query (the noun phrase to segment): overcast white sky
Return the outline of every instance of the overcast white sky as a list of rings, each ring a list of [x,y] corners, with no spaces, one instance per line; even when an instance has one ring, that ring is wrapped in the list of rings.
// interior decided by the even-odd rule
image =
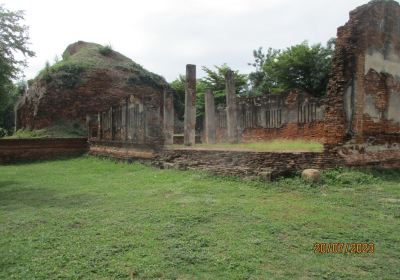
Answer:
[[[129,57],[149,70],[165,77],[169,82],[185,71],[185,65],[189,63],[198,65],[198,76],[203,76],[200,66],[211,66],[226,63],[234,69],[247,73],[252,69],[246,64],[252,61],[252,50],[261,47],[284,48],[307,40],[311,43],[324,42],[336,35],[336,29],[347,21],[349,11],[369,1],[367,0],[148,0],[110,0],[0,0],[9,9],[14,10],[21,9],[26,11],[26,24],[30,26],[31,49],[36,52],[36,57],[29,60],[29,66],[25,72],[27,79],[33,78],[44,65],[47,60],[52,63],[56,55],[60,56],[68,44],[80,40],[112,45],[113,49]]]

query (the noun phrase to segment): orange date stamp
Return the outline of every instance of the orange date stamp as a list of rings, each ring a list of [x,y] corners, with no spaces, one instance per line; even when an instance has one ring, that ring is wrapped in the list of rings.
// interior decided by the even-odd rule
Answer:
[[[314,253],[319,254],[374,254],[375,250],[375,244],[373,243],[318,243],[314,244]]]

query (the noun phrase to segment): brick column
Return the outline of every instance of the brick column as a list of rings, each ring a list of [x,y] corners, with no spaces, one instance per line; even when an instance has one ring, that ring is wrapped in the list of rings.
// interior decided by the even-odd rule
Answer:
[[[238,134],[237,123],[238,125],[237,116],[236,93],[234,75],[233,71],[230,70],[229,69],[225,75],[226,85],[226,94],[227,112],[227,116],[228,142],[231,143],[238,143]]]
[[[173,143],[174,127],[174,109],[173,96],[173,92],[169,90],[165,89],[164,90],[164,108],[163,112],[164,132],[165,144],[168,145],[172,145]]]
[[[184,127],[184,143],[187,147],[195,144],[195,136],[196,114],[196,65],[186,65],[186,77],[185,100],[185,104]]]
[[[205,93],[205,133],[206,143],[209,144],[215,144],[216,142],[216,126],[215,107],[214,96],[211,90],[207,89]]]

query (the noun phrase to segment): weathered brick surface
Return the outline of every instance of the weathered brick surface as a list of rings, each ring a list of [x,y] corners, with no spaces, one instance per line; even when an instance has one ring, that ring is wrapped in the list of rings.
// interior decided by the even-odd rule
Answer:
[[[400,133],[400,123],[388,118],[389,94],[400,95],[399,73],[393,73],[393,65],[400,65],[397,58],[393,58],[393,54],[399,55],[400,47],[400,27],[398,21],[400,17],[400,5],[395,1],[373,1],[356,9],[350,13],[350,20],[343,26],[338,29],[336,49],[333,59],[333,70],[328,89],[327,104],[325,116],[325,133],[328,144],[341,144],[352,140],[362,143],[368,141],[369,136],[378,137],[388,133]],[[346,112],[346,91],[354,91],[352,112]],[[384,56],[380,59],[375,57]]]
[[[238,112],[239,134],[241,142],[259,141],[263,141],[282,138],[287,139],[296,139],[301,138],[309,140],[313,140],[324,141],[324,129],[322,124],[324,112],[324,107],[320,99],[315,98],[304,92],[293,90],[278,95],[272,94],[260,96],[244,97],[240,97],[237,102]],[[216,134],[217,142],[228,142],[227,136],[226,111],[218,107],[216,114]]]
[[[42,160],[53,159],[59,157],[65,157],[82,155],[88,151],[88,144],[86,138],[59,138],[57,139],[4,139],[0,140],[0,164],[5,163],[9,163],[25,161]]]
[[[279,128],[262,128],[244,129],[242,136],[242,141],[244,142],[265,141],[277,139],[299,139],[320,141],[324,141],[324,122],[313,122],[304,124],[294,123],[285,124]]]
[[[275,152],[258,152],[211,150],[198,150],[175,149],[171,150],[163,150],[152,163],[161,167],[166,165],[180,169],[191,169],[202,170],[221,175],[246,176],[259,176],[266,172],[270,172],[272,177],[276,177],[285,174],[310,168],[333,168],[342,165],[341,161],[335,154],[306,152],[291,153]]]
[[[400,12],[400,5],[395,1],[387,1],[379,0],[371,2],[356,9],[350,13],[350,20],[343,26],[338,29],[336,49],[333,59],[333,70],[328,89],[328,95],[326,101],[325,124],[325,137],[326,143],[335,146],[336,151],[340,154],[347,165],[382,165],[396,167],[400,167],[400,77]]]
[[[145,159],[150,159],[156,156],[156,151],[153,146],[128,143],[121,142],[101,141],[92,141],[91,139],[90,143],[89,154],[95,156],[116,158],[123,159],[138,159],[136,158]]]

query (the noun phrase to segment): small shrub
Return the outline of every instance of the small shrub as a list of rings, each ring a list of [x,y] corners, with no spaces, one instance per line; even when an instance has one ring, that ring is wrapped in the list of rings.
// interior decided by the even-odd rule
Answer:
[[[106,46],[101,46],[99,49],[99,53],[104,56],[107,56],[111,54],[113,50],[112,49],[111,45],[104,45]]]
[[[72,89],[79,83],[80,79],[80,74],[85,70],[83,66],[82,65],[74,64],[64,64],[66,65],[62,65],[59,69],[60,71],[62,84],[67,88]]]
[[[8,133],[6,129],[0,127],[0,138],[2,138],[8,135]]]
[[[323,177],[324,181],[329,184],[333,185],[344,186],[349,186],[369,184],[373,183],[377,180],[373,175],[362,171],[358,170],[335,169],[337,170],[333,170],[326,172],[324,172]]]

